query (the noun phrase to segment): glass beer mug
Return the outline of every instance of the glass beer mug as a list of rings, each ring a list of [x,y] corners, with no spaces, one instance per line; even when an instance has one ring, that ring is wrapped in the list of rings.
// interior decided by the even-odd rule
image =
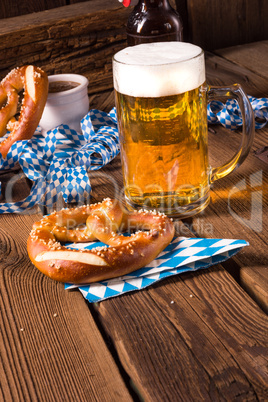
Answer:
[[[209,204],[211,183],[229,174],[244,161],[249,152],[254,136],[254,118],[249,100],[238,83],[228,87],[210,87],[206,85],[204,52],[200,47],[184,42],[162,42],[158,43],[143,44],[123,49],[113,56],[113,74],[124,185],[125,199],[130,209],[155,209],[168,215],[182,217],[190,216],[200,212]],[[236,154],[223,166],[214,168],[209,166],[208,153],[207,101],[218,97],[233,98],[238,101],[243,118],[243,133],[241,145]]]

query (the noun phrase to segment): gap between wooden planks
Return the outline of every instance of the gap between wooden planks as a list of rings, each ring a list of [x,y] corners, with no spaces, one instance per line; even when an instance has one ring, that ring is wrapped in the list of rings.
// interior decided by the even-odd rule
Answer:
[[[80,292],[66,292],[62,284],[53,281],[41,274],[30,262],[26,250],[26,242],[33,222],[41,218],[40,214],[36,215],[5,214],[0,216],[0,315],[1,329],[0,334],[1,364],[1,394],[5,400],[122,400],[129,401],[133,400],[109,349],[104,342],[97,326]]]

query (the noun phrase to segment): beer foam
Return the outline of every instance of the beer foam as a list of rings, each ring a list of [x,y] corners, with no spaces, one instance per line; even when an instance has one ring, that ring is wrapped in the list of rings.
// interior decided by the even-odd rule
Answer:
[[[204,55],[202,49],[198,46],[183,42],[160,42],[154,43],[142,44],[125,48],[114,55],[113,62],[113,69],[114,87],[119,93],[137,97],[156,97],[173,95],[182,93],[189,91],[198,87],[205,82],[205,68]]]

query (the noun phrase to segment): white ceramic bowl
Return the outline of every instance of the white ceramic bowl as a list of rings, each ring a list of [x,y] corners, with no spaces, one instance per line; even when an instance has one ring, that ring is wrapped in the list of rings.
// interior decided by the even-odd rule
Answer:
[[[78,84],[76,86],[66,90],[61,90],[58,92],[51,92],[49,91],[47,101],[39,125],[45,131],[52,129],[61,124],[66,124],[77,131],[81,131],[80,124],[81,119],[89,112],[89,102],[87,89],[88,85],[88,79],[82,75],[74,74],[60,74],[56,75],[48,76],[50,90],[56,82],[64,85],[74,83]]]

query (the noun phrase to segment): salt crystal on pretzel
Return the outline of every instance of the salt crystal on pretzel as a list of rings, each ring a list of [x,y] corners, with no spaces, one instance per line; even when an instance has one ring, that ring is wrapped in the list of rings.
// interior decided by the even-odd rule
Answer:
[[[116,202],[106,199],[101,203],[56,212],[35,223],[28,239],[27,247],[29,256],[34,265],[43,273],[49,277],[61,282],[77,284],[85,284],[113,278],[128,274],[148,264],[157,257],[160,252],[170,243],[174,235],[174,226],[171,220],[163,214],[144,212],[124,213]],[[77,241],[88,241],[97,239],[109,245],[95,248],[91,250],[74,250],[61,245],[58,240],[73,241],[75,234]],[[68,229],[68,220],[71,216],[73,226],[74,221],[79,225],[85,223],[86,227],[77,232],[74,228]],[[118,229],[123,230],[130,229],[141,229],[127,237],[117,233]]]
[[[27,65],[22,67],[13,69],[0,83],[0,137],[5,135],[7,128],[12,131],[0,144],[0,152],[5,159],[10,148],[16,141],[30,139],[33,135],[41,118],[46,103],[48,92],[48,79],[46,73],[40,68],[31,65]],[[24,88],[24,96],[22,102],[20,113],[18,121],[13,117],[16,115],[19,101],[19,94]]]

